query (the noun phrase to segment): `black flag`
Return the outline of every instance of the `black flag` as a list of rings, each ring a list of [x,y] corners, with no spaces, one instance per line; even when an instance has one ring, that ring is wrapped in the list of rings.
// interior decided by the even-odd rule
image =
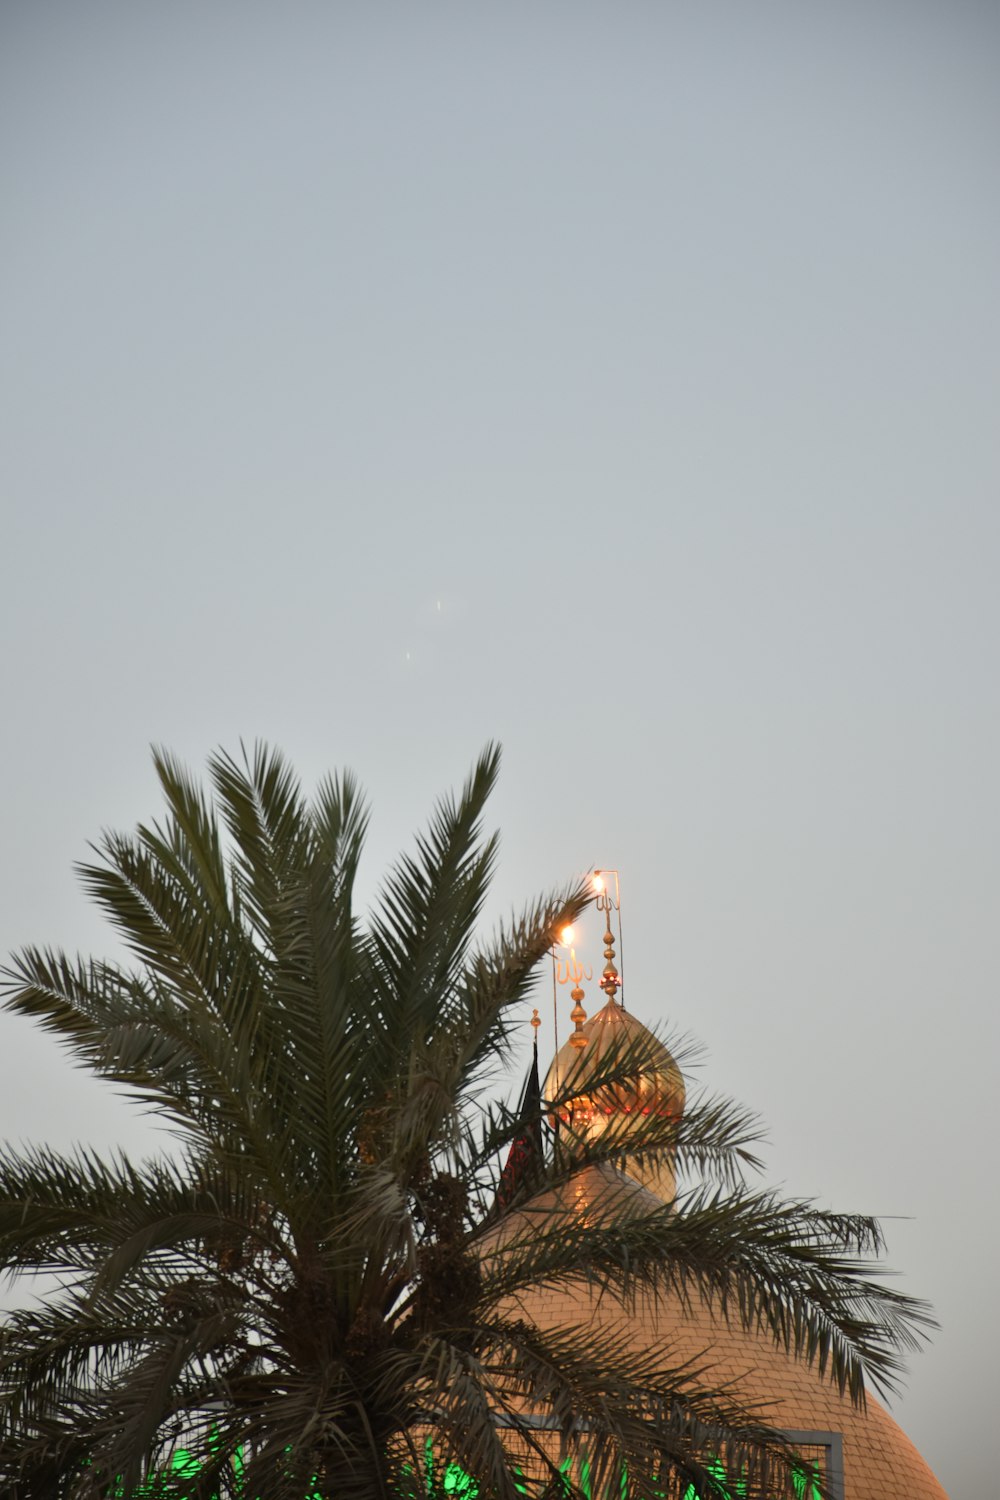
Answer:
[[[542,1123],[542,1106],[536,1044],[533,1050],[532,1062],[522,1091],[518,1112],[518,1132],[511,1145],[497,1191],[497,1207],[504,1210],[522,1190],[531,1183],[543,1161],[544,1155]]]

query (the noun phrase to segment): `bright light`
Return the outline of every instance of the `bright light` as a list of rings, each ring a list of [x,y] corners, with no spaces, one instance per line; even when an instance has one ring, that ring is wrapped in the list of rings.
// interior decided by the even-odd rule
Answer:
[[[568,946],[572,944],[574,939],[574,929],[571,925],[567,925],[562,930],[560,935],[562,944]]]
[[[592,882],[594,890],[599,893],[603,891],[605,887],[605,883],[601,874],[599,871],[595,871]]]

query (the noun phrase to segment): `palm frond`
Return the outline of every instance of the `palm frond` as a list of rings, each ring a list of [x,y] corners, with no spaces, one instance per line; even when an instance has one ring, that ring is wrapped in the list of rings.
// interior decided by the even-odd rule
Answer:
[[[656,1333],[636,1339],[636,1323],[552,1326],[516,1314],[547,1288],[573,1293],[582,1308],[707,1307],[717,1327],[729,1323],[814,1365],[818,1376],[861,1403],[866,1383],[889,1389],[930,1322],[925,1306],[881,1284],[879,1224],[747,1188],[745,1174],[758,1169],[759,1121],[736,1104],[702,1095],[681,1112],[667,1084],[645,1114],[630,1111],[637,1080],[663,1064],[663,1043],[647,1035],[583,1061],[531,1112],[491,1099],[556,929],[582,912],[592,893],[579,883],[528,905],[483,943],[475,939],[499,846],[482,825],[500,754],[488,745],[460,794],[439,802],[427,830],[390,870],[366,921],[353,908],[368,813],[354,777],[327,778],[310,802],[283,756],[260,745],[212,757],[207,791],[165,750],[153,756],[167,811],[129,836],[105,832],[80,876],[130,954],[125,966],[29,947],[1,974],[4,1005],[39,1022],[83,1065],[168,1122],[179,1150],[142,1162],[85,1151],[0,1148],[0,1268],[15,1282],[44,1271],[57,1279],[38,1305],[10,1311],[0,1325],[0,1489],[14,1500],[105,1500],[110,1494],[267,1495],[269,1500],[397,1500],[437,1484],[447,1461],[461,1464],[494,1500],[615,1491],[645,1498],[685,1488],[718,1496],[721,1482],[705,1454],[727,1455],[780,1496],[794,1493],[790,1451],[767,1417]],[[496,1195],[504,1155],[527,1128],[548,1140],[515,1194]],[[687,1184],[663,1202],[638,1184],[649,1173]],[[169,1478],[168,1467],[182,1448],[193,1456]]]
[[[579,1287],[600,1294],[609,1291],[625,1306],[634,1306],[636,1296],[676,1300],[681,1306],[702,1303],[747,1330],[759,1332],[810,1362],[856,1402],[863,1402],[866,1379],[882,1392],[892,1392],[901,1372],[900,1351],[916,1349],[933,1323],[925,1304],[872,1280],[881,1243],[878,1223],[869,1217],[831,1214],[804,1202],[785,1203],[769,1193],[698,1191],[666,1206],[640,1195],[625,1199],[613,1178],[596,1176],[588,1196],[586,1219],[581,1221],[576,1195],[546,1196],[536,1213],[530,1203],[512,1216],[508,1233],[495,1238],[483,1284],[483,1296],[496,1302],[540,1286]]]

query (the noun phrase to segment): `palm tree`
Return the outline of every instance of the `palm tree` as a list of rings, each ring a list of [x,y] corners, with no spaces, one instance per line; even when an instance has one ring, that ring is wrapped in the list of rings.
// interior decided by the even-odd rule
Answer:
[[[534,903],[482,947],[472,942],[498,851],[480,821],[499,763],[488,747],[459,797],[439,803],[427,832],[391,871],[365,924],[351,905],[367,814],[351,776],[326,780],[308,804],[288,764],[274,751],[211,758],[209,794],[166,753],[154,757],[168,813],[131,837],[105,834],[81,877],[132,955],[125,965],[28,948],[5,971],[7,1008],[37,1018],[78,1060],[171,1124],[177,1148],[144,1163],[36,1148],[0,1152],[0,1261],[11,1276],[52,1274],[57,1287],[40,1305],[11,1312],[0,1334],[0,1489],[15,1500],[146,1494],[368,1500],[429,1493],[448,1462],[474,1477],[483,1497],[572,1493],[584,1450],[596,1485],[646,1495],[691,1483],[699,1494],[718,1492],[707,1453],[741,1454],[777,1493],[792,1492],[791,1453],[765,1421],[660,1347],[639,1350],[575,1326],[544,1330],[517,1314],[519,1293],[538,1285],[705,1296],[748,1325],[765,1326],[862,1401],[865,1378],[887,1384],[925,1315],[921,1306],[867,1278],[864,1258],[881,1245],[873,1220],[822,1213],[742,1186],[757,1124],[734,1106],[709,1101],[678,1119],[651,1118],[638,1132],[586,1141],[564,1128],[498,1196],[499,1167],[513,1142],[540,1131],[544,1110],[486,1102],[553,931],[582,911],[590,892],[578,886]],[[581,1168],[616,1171],[636,1155],[685,1164],[702,1182],[683,1201],[633,1213],[599,1206],[585,1223],[558,1210],[560,1192]],[[634,1051],[605,1059],[595,1086],[613,1087],[644,1065]],[[541,1194],[557,1207],[539,1225],[529,1211]],[[169,1468],[179,1448],[198,1460]]]

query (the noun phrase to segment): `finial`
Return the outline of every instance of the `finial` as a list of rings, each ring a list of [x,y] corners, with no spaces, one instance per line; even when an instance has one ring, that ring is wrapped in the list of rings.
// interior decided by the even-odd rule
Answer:
[[[613,944],[613,936],[609,922],[604,935],[605,950],[604,955],[607,961],[605,965],[599,986],[609,999],[615,999],[621,983],[619,973],[614,963],[615,951]]]
[[[588,1016],[581,1003],[584,998],[583,981],[592,979],[592,971],[589,966],[584,966],[577,960],[575,949],[572,945],[574,938],[573,927],[565,927],[561,934],[561,942],[571,948],[569,960],[554,962],[554,977],[558,984],[572,984],[571,997],[574,1002],[571,1017],[575,1024],[575,1029],[569,1039],[570,1044],[578,1050],[587,1045],[587,1037],[582,1028]]]
[[[595,891],[595,903],[598,909],[606,914],[606,929],[604,935],[604,956],[606,961],[599,987],[610,1001],[617,998],[622,982],[619,972],[614,962],[615,952],[611,913],[614,908],[620,910],[619,900],[613,899],[604,878],[605,873],[615,873],[616,891],[618,886],[617,872],[604,872],[596,870],[593,876],[593,887]]]
[[[538,1057],[538,1033],[541,1022],[538,1009],[533,1007],[530,1023],[533,1033],[532,1043],[534,1060],[534,1065],[537,1069]]]
[[[579,982],[579,977],[575,986],[571,991],[571,997],[575,1002],[570,1014],[576,1028],[569,1038],[570,1044],[578,1051],[587,1045],[587,1037],[583,1031],[583,1025],[587,1018],[587,1014],[581,1003],[584,998],[584,991]]]

